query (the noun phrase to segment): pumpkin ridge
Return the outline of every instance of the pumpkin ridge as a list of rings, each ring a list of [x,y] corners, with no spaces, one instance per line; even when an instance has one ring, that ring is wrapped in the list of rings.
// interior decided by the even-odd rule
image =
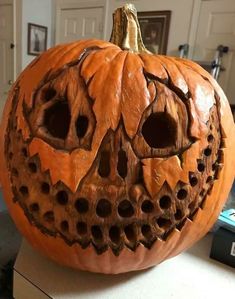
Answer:
[[[121,91],[121,113],[122,113],[126,131],[129,137],[132,138],[135,136],[142,114],[146,107],[148,107],[153,100],[150,96],[150,93],[147,86],[147,82],[144,75],[143,68],[143,62],[138,54],[134,53],[128,52],[123,66],[123,71]],[[135,105],[132,104],[135,100]]]
[[[167,69],[162,63],[162,67],[163,67],[165,71],[168,76],[168,78],[167,79],[163,79],[151,73],[147,72],[144,65],[144,61],[142,59],[140,55],[139,56],[142,61],[143,61],[143,65],[144,73],[148,79],[152,79],[158,81],[163,84],[164,84],[170,89],[176,93],[183,101],[187,101],[191,96],[189,89],[187,93],[182,92],[184,91],[182,90],[174,84],[168,71],[168,67]],[[157,55],[158,59],[160,57],[158,56],[163,56],[161,55]]]
[[[106,57],[105,58],[105,62],[108,63],[110,63],[114,60],[119,53],[120,53],[121,49],[118,48],[120,47],[114,46],[115,47],[110,47],[102,49],[94,53],[91,53],[81,64],[81,75],[85,81],[88,86],[90,82],[97,72],[99,72],[103,65],[102,64],[102,58]],[[115,50],[116,51],[116,55],[114,52],[114,55],[108,61],[108,62],[106,58],[108,53],[105,52],[110,52]],[[88,75],[88,71],[89,71],[94,68],[93,63],[95,63],[95,71],[93,70],[91,74]],[[99,63],[99,64],[95,61],[98,59]],[[97,65],[99,65],[100,63],[100,66],[98,68]]]
[[[179,69],[174,61],[171,60],[171,58],[163,55],[158,55],[158,59],[159,59],[163,67],[164,68],[171,79],[172,82],[175,87],[182,91],[183,94],[187,95],[188,91],[189,91],[189,87],[186,81],[184,76]]]
[[[127,52],[119,52],[115,57],[109,64],[104,67],[101,67],[100,71],[95,74],[90,83],[88,87],[88,92],[91,98],[94,99],[94,104],[93,109],[97,119],[98,125],[99,127],[99,121],[105,124],[107,128],[111,127],[114,131],[117,128],[121,113],[120,103],[121,87],[121,82],[123,65]],[[107,77],[112,83],[109,85],[106,84]],[[105,105],[104,99],[106,99],[106,103]]]

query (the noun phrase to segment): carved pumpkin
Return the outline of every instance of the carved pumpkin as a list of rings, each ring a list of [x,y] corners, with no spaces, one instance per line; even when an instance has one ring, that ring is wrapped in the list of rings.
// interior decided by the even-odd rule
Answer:
[[[193,244],[207,232],[215,221],[226,199],[233,180],[234,154],[234,125],[228,102],[221,89],[211,76],[199,66],[187,60],[151,54],[143,47],[134,7],[127,5],[114,14],[114,28],[111,41],[117,44],[96,40],[88,40],[57,46],[44,53],[32,62],[20,76],[11,91],[4,112],[1,130],[1,179],[8,208],[19,230],[34,247],[58,263],[77,268],[96,272],[117,273],[147,268],[179,253]]]

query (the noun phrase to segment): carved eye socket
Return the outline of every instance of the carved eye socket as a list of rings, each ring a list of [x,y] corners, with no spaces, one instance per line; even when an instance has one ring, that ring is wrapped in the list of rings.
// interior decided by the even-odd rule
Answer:
[[[44,125],[50,134],[54,137],[62,139],[65,139],[68,133],[69,129],[71,116],[68,104],[69,103],[66,100],[58,102],[51,107],[47,110],[45,111],[44,120]]]
[[[165,112],[155,112],[157,113],[153,113],[147,118],[142,127],[142,134],[145,140],[150,147],[155,148],[163,148],[171,146],[173,146],[176,144],[177,136],[177,125],[175,121],[170,115],[169,113]]]
[[[77,65],[66,68],[62,68],[58,70],[58,74],[54,72],[51,72],[42,79],[43,85],[38,87],[33,95],[33,104],[25,115],[29,122],[33,135],[38,137],[51,146],[56,149],[61,149],[65,151],[72,151],[75,149],[82,148],[85,150],[91,150],[92,141],[96,126],[96,119],[95,114],[92,108],[93,101],[89,96],[83,80],[78,73],[78,66]],[[72,80],[67,80],[69,76]]]

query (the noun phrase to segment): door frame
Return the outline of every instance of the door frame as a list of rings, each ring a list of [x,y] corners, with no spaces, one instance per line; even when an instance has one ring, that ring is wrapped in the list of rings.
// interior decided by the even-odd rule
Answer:
[[[108,0],[99,0],[79,1],[75,1],[68,0],[70,1],[64,0],[56,0],[55,7],[56,14],[55,15],[56,20],[55,21],[55,44],[59,44],[59,32],[61,16],[61,11],[64,9],[71,9],[92,8],[102,8],[104,12],[103,36],[103,39],[105,39],[107,25],[106,27],[108,8]]]
[[[14,32],[13,43],[15,44],[14,59],[14,80],[16,80],[16,79],[22,70],[22,0],[13,0],[13,24]]]
[[[15,81],[18,75],[21,71],[22,65],[22,29],[21,31],[22,25],[22,0],[0,0],[0,4],[3,5],[10,5],[12,6],[13,14],[13,31],[12,42],[15,46],[13,51],[13,80]]]
[[[204,0],[194,0],[192,12],[191,17],[191,22],[189,32],[188,40],[189,46],[188,59],[192,59],[193,57],[195,47],[197,31],[198,31],[198,27],[199,23],[198,24],[200,14],[202,1],[206,1]]]

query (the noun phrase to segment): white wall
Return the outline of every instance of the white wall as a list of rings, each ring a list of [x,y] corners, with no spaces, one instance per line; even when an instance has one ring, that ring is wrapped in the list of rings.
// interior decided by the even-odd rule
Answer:
[[[106,7],[107,5],[106,16],[107,20],[105,20],[105,39],[109,40],[111,34],[112,24],[112,15],[115,9],[122,6],[126,3],[133,3],[139,12],[146,11],[169,10],[171,11],[171,18],[167,51],[167,55],[178,56],[179,54],[178,48],[180,44],[189,43],[190,32],[192,16],[193,16],[193,7],[195,3],[200,2],[197,0],[131,0],[127,1],[119,0],[106,0]],[[53,8],[55,8],[57,3],[65,3],[70,4],[72,8],[74,3],[76,2],[76,6],[80,1],[82,4],[92,2],[90,3],[94,3],[97,1],[93,0],[52,0]]]
[[[134,0],[130,1],[116,0],[107,0],[107,19],[105,29],[105,39],[109,41],[112,27],[112,15],[115,9],[129,2],[133,3],[136,7],[138,11],[172,10],[171,18],[167,54],[170,55],[174,55],[179,56],[178,47],[180,44],[189,43],[189,37],[193,8],[194,0]],[[22,2],[22,69],[36,57],[27,54],[27,24],[30,22],[49,27],[48,28],[48,48],[54,45],[55,23],[55,10],[57,1],[73,3],[84,2],[84,0],[21,0]],[[90,0],[86,0],[88,3]]]
[[[52,4],[51,0],[22,0],[22,69],[24,69],[35,57],[36,56],[28,55],[27,52],[27,41],[28,37],[27,35],[28,27],[28,23],[33,23],[41,25],[48,27],[47,46],[48,48],[51,47],[51,42],[52,14]]]

